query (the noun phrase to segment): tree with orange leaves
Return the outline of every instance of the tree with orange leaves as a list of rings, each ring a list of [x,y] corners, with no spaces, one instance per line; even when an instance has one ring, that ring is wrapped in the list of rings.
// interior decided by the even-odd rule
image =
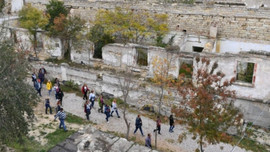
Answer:
[[[197,141],[200,147],[196,151],[203,152],[203,146],[207,143],[212,144],[216,144],[222,141],[229,141],[231,138],[226,132],[230,126],[236,126],[240,125],[240,120],[242,116],[239,111],[234,105],[235,91],[229,90],[228,87],[232,85],[235,80],[235,77],[230,80],[224,80],[225,74],[217,70],[218,66],[217,62],[211,63],[209,59],[196,57],[195,67],[195,73],[193,73],[193,79],[183,85],[183,84],[178,86],[178,92],[183,98],[179,107],[172,109],[172,110],[176,115],[176,117],[180,118],[182,123],[186,125],[187,130],[193,135],[193,139]]]

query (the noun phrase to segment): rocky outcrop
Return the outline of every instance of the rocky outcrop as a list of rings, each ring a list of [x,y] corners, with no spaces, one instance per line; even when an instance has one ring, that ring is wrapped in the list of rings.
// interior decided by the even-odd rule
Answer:
[[[64,141],[58,144],[48,152],[76,152],[74,151],[81,152],[109,152],[107,151],[114,152],[132,152],[136,151],[141,152],[157,152],[156,150],[152,150],[144,146],[137,144],[132,141],[129,141],[124,138],[121,138],[111,134],[103,132],[94,128],[90,126],[86,126],[85,128],[80,129],[80,130],[69,137]]]

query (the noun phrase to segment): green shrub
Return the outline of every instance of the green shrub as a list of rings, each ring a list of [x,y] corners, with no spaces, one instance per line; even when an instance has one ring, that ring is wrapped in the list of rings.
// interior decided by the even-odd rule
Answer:
[[[68,113],[66,119],[65,118],[66,122],[70,123],[81,124],[85,124],[85,122],[82,118],[72,114]]]

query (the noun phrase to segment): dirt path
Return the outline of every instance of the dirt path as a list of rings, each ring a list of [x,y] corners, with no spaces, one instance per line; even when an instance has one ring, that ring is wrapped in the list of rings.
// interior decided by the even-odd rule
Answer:
[[[193,140],[191,139],[191,135],[188,135],[186,139],[182,143],[178,143],[178,136],[182,133],[184,129],[182,126],[178,125],[175,126],[174,133],[169,133],[169,127],[168,122],[164,122],[161,126],[161,134],[163,135],[158,135],[158,147],[164,151],[182,152],[186,152],[195,151],[196,148],[198,148],[198,144]],[[126,127],[123,118],[117,118],[115,112],[113,117],[109,118],[109,123],[107,123],[105,119],[105,115],[97,112],[98,106],[97,101],[91,111],[90,120],[97,125],[94,126],[103,131],[112,131],[124,134],[126,133]],[[85,119],[85,114],[83,108],[83,104],[84,102],[82,98],[75,95],[76,94],[65,93],[63,100],[63,106],[64,110],[68,112],[83,118]],[[153,130],[155,127],[155,121],[152,120],[146,117],[141,116],[143,123],[142,127],[144,134],[151,133],[152,135],[152,145],[154,145],[154,135]],[[135,120],[138,114],[133,113],[129,113],[127,116],[131,124],[130,138],[135,137],[137,141],[144,143],[145,137],[142,137],[138,131],[134,136],[133,132],[135,128]],[[217,145],[210,145],[204,148],[206,152],[228,152],[233,148],[230,144],[221,143]],[[52,95],[50,98],[53,105],[57,104],[55,99]],[[235,150],[235,152],[243,152],[247,151],[238,147]],[[123,110],[119,109],[120,116],[122,116],[122,111]],[[43,92],[43,95],[47,95],[47,92]],[[66,125],[69,127],[71,126]]]

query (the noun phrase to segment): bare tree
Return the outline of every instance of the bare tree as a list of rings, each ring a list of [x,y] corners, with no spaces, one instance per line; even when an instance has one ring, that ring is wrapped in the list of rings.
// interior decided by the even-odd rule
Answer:
[[[119,88],[121,89],[123,96],[124,105],[123,114],[123,118],[125,122],[127,128],[126,137],[127,141],[129,139],[130,125],[130,123],[127,118],[127,113],[126,113],[128,105],[127,100],[128,96],[130,91],[134,89],[135,85],[135,84],[132,79],[132,72],[127,66],[126,71],[126,73],[121,77],[119,77]]]
[[[172,75],[169,74],[169,71],[174,68],[172,65],[173,58],[173,54],[166,52],[166,57],[157,57],[159,56],[154,57],[153,62],[152,60],[153,70],[154,77],[153,75],[152,82],[159,88],[158,91],[158,116],[160,116],[161,112],[161,108],[164,103],[165,92],[168,87],[170,84],[170,83],[174,81]],[[157,148],[157,132],[155,132],[155,148]]]

